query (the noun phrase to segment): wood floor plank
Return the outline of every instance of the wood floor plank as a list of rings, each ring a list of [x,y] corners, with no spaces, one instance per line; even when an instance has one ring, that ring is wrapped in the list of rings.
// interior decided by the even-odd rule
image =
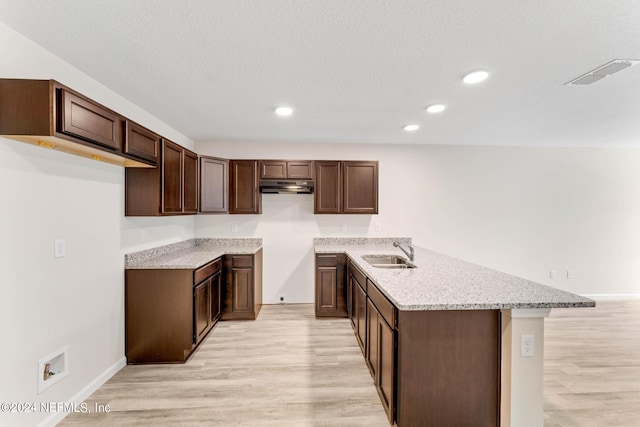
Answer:
[[[553,309],[549,318],[545,322],[544,364],[545,368],[545,427],[636,427],[640,425],[640,301],[600,301],[594,309]]]
[[[182,365],[126,366],[86,401],[91,408],[96,403],[111,406],[111,412],[107,414],[71,414],[59,425],[106,426],[154,425],[189,426],[352,426],[387,427],[388,422],[348,319],[315,319],[313,304],[264,306],[257,321],[220,322],[188,362]]]
[[[111,406],[111,412],[100,414],[71,414],[62,421],[61,426],[243,426],[388,427],[385,414],[348,320],[344,319],[315,319],[313,305],[275,305],[264,306],[257,321],[220,322],[199,349],[185,365],[126,366],[87,400],[90,409],[96,404]],[[592,309],[556,309],[545,322],[545,427],[637,427],[640,423],[640,301],[607,302]]]

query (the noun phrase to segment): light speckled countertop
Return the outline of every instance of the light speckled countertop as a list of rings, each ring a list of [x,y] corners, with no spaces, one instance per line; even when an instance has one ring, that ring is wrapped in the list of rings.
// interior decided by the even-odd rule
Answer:
[[[554,288],[415,246],[415,258],[413,262],[417,267],[412,269],[385,269],[375,268],[362,259],[362,255],[380,254],[405,256],[400,250],[382,242],[371,243],[346,241],[342,245],[339,240],[317,239],[313,242],[315,253],[345,253],[367,275],[399,310],[456,310],[591,307],[595,306],[595,302],[590,299]]]
[[[221,239],[191,239],[186,241],[154,248],[125,255],[125,269],[196,269],[225,254],[253,254],[262,248],[262,239],[256,238],[235,238]]]

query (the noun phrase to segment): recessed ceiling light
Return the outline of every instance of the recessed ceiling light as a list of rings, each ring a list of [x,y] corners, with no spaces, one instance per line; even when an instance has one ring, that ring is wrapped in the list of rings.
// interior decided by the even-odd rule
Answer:
[[[473,84],[481,82],[488,78],[489,74],[487,71],[483,70],[479,70],[469,73],[463,77],[463,81],[468,84]]]
[[[430,113],[438,113],[443,111],[446,109],[445,105],[439,104],[435,104],[426,108],[426,111]]]
[[[282,107],[278,107],[275,109],[275,113],[280,116],[288,116],[292,115],[293,111],[294,110],[290,107],[284,106],[280,106]]]
[[[404,126],[404,130],[408,132],[412,132],[418,130],[420,126],[416,124],[409,124]]]

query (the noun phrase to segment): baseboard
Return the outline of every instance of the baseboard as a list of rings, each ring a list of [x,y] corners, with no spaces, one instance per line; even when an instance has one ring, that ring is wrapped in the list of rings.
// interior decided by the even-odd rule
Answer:
[[[599,300],[603,301],[612,300],[636,300],[640,299],[640,294],[583,294],[582,296],[598,301]]]
[[[78,404],[78,405],[84,401],[126,365],[126,357],[123,357],[92,381],[66,403],[73,404]],[[69,414],[66,412],[56,412],[41,422],[37,427],[52,427],[58,424],[58,423]]]

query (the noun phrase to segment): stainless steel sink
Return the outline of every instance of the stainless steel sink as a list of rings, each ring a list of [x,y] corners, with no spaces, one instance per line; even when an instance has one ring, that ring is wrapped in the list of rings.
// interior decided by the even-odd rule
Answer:
[[[368,263],[374,267],[378,268],[397,269],[416,268],[416,266],[404,258],[396,255],[363,255],[362,258]]]

